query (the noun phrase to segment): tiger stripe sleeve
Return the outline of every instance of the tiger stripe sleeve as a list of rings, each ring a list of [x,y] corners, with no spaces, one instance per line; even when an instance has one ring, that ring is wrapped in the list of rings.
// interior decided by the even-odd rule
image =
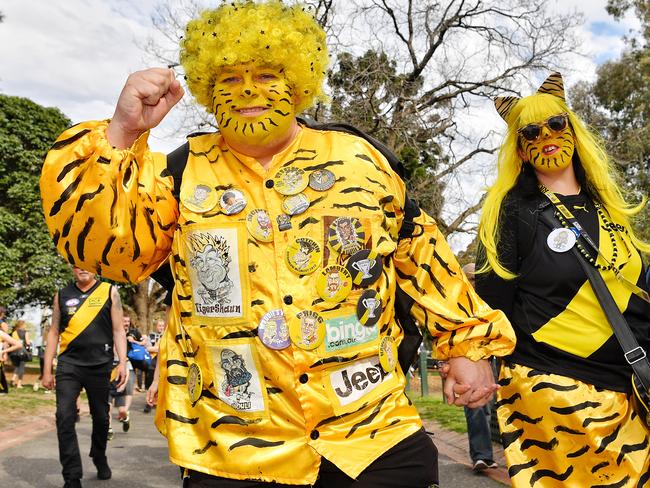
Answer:
[[[59,252],[69,263],[115,281],[137,283],[154,271],[169,255],[178,214],[178,205],[172,194],[173,180],[166,168],[166,158],[163,154],[150,152],[147,144],[148,132],[139,137],[129,149],[119,150],[112,147],[106,138],[107,121],[91,121],[76,125],[63,132],[47,154],[41,173],[40,186],[44,216],[51,236]]]
[[[411,314],[421,327],[425,327],[433,337],[434,357],[441,359],[463,356],[473,360],[484,359],[492,355],[503,356],[512,352],[515,344],[515,332],[502,311],[492,309],[480,298],[469,283],[453,253],[433,219],[423,212],[414,221],[422,226],[423,234],[400,241],[394,259],[398,284],[414,301]]]

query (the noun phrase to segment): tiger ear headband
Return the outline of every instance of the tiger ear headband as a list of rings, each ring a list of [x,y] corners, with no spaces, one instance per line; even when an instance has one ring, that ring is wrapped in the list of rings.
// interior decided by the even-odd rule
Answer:
[[[537,91],[537,93],[544,93],[556,96],[560,98],[564,101],[565,99],[564,86],[562,76],[558,71],[548,76],[546,80],[542,84]],[[494,102],[496,110],[503,119],[508,123],[508,117],[511,111],[520,99],[519,97],[509,96],[504,97],[497,97]]]

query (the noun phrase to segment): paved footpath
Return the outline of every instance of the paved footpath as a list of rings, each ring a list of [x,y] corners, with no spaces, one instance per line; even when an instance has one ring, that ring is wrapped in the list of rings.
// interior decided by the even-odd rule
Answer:
[[[136,394],[131,412],[132,426],[128,433],[122,433],[120,422],[114,421],[115,438],[109,442],[108,453],[109,463],[113,472],[113,479],[106,481],[98,480],[90,458],[85,455],[89,452],[91,424],[89,415],[84,412],[77,428],[85,474],[83,484],[85,488],[180,488],[179,469],[168,461],[166,442],[153,425],[153,413],[143,414],[144,394]],[[62,486],[54,420],[53,416],[32,418],[24,424],[0,432],[0,487],[15,488],[53,488]],[[502,468],[487,471],[488,475],[477,475],[472,472],[467,453],[467,436],[446,431],[433,422],[426,422],[426,429],[434,434],[434,440],[439,450],[440,461],[441,487],[488,488],[502,488],[508,483],[506,470]],[[497,461],[503,466],[502,452],[495,446]]]

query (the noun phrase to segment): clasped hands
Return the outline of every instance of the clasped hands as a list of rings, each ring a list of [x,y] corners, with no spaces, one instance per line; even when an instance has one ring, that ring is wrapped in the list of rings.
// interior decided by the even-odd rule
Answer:
[[[440,369],[440,375],[445,381],[443,390],[447,403],[472,408],[481,407],[490,401],[495,391],[499,389],[499,385],[495,383],[491,365],[488,360],[473,361],[465,357],[454,357],[443,363]]]

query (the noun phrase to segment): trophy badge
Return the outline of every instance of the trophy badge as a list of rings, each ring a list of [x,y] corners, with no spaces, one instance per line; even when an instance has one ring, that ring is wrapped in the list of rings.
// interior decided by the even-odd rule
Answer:
[[[380,256],[373,250],[364,249],[355,253],[351,256],[346,264],[346,268],[353,277],[353,284],[360,287],[367,287],[379,279],[381,275],[383,268],[382,256]]]
[[[382,308],[382,303],[378,293],[376,290],[371,289],[364,292],[359,299],[357,305],[357,317],[360,323],[366,326],[373,326],[378,322],[381,316],[383,307]]]

